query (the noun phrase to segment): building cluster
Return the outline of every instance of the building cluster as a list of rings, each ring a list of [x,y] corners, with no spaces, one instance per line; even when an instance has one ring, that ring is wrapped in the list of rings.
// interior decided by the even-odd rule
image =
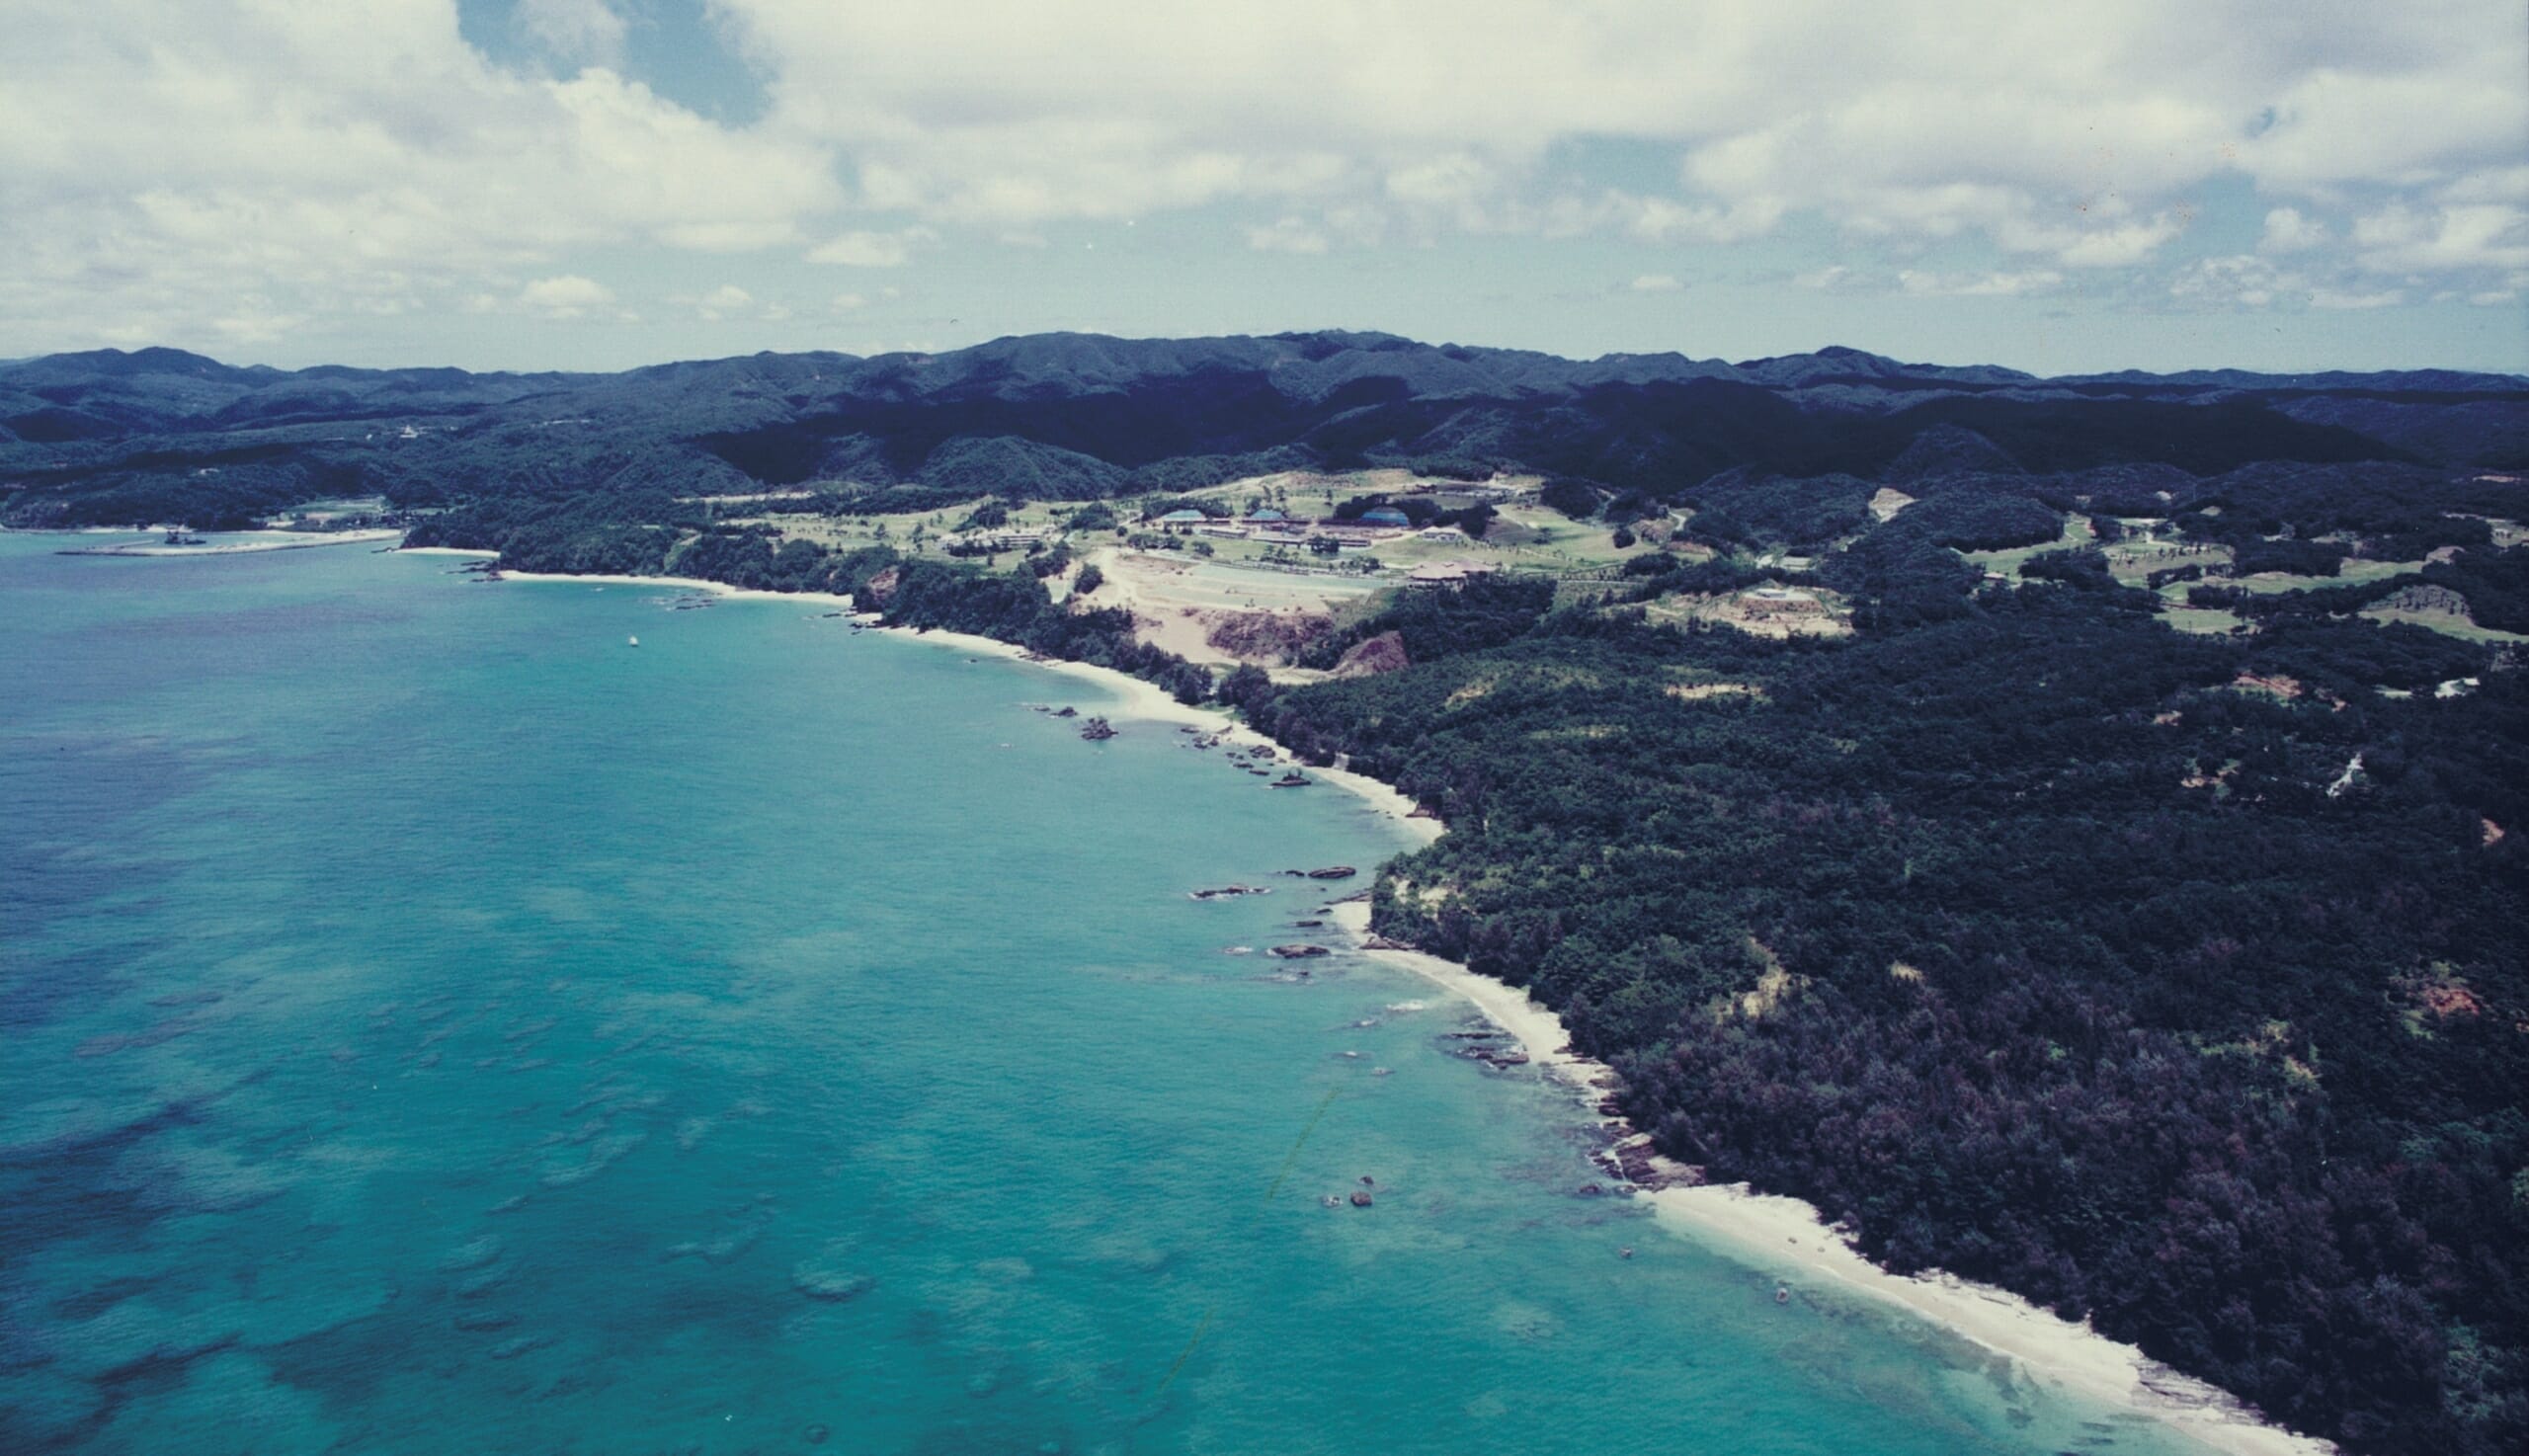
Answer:
[[[1035,545],[1049,544],[1060,537],[1061,532],[1051,526],[1033,527],[1005,526],[980,528],[940,536],[940,547],[952,554],[1011,551],[1024,551]]]
[[[1202,536],[1316,549],[1337,551],[1364,549],[1378,543],[1409,539],[1472,545],[1470,538],[1454,526],[1435,526],[1417,529],[1406,513],[1387,507],[1373,508],[1355,519],[1301,519],[1265,506],[1239,518],[1214,518],[1192,509],[1182,509],[1159,516],[1151,523],[1165,528],[1185,529]]]

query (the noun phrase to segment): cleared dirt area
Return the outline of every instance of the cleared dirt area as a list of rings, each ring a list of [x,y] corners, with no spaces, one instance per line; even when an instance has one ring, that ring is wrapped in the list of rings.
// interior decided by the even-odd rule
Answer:
[[[1850,607],[1838,594],[1819,588],[1763,588],[1726,595],[1670,597],[1648,605],[1645,609],[1651,619],[1676,622],[1699,620],[1723,623],[1754,635],[1782,638],[1797,636],[1840,637],[1852,633]]]
[[[1144,639],[1193,661],[1219,665],[1252,662],[1272,668],[1286,662],[1294,647],[1359,612],[1389,583],[1362,577],[1239,566],[1164,553],[1105,550],[1093,557],[1107,580],[1092,600],[1099,606],[1122,607],[1134,611]]]

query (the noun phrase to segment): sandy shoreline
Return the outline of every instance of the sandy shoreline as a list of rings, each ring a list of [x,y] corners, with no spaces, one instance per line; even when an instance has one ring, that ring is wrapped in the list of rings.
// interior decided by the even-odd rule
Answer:
[[[1874,1265],[1823,1223],[1815,1207],[1797,1198],[1753,1193],[1746,1184],[1666,1186],[1648,1192],[1659,1222],[1679,1235],[1801,1288],[1835,1288],[1894,1305],[2009,1360],[2036,1386],[2143,1414],[2214,1451],[2241,1456],[2330,1456],[2333,1444],[2268,1425],[2228,1393],[2152,1361],[2139,1350],[2052,1314],[2005,1290],[1940,1274],[1902,1276]],[[1428,980],[1464,999],[1519,1041],[1534,1065],[1570,1084],[1592,1117],[1597,1098],[1618,1081],[1609,1067],[1572,1052],[1560,1017],[1518,988],[1476,974],[1453,962],[1415,950],[1367,949],[1362,953]],[[1370,907],[1354,901],[1334,907],[1339,924],[1365,936]],[[1621,1139],[1636,1135],[1622,1119],[1602,1118]]]
[[[56,553],[65,555],[151,558],[205,557],[263,553],[365,543],[371,544],[400,538],[403,532],[395,528],[337,532],[266,532],[264,539],[197,545],[181,545],[143,541],[123,545],[69,548]],[[123,531],[100,532],[83,531],[79,534],[98,533],[130,534]]]
[[[2230,1394],[2153,1362],[2140,1352],[2002,1290],[1946,1275],[1901,1276],[1875,1266],[1823,1224],[1815,1208],[1796,1198],[1756,1194],[1742,1185],[1670,1186],[1649,1192],[1659,1222],[1681,1236],[1799,1287],[1841,1289],[1893,1305],[2014,1362],[2020,1374],[2037,1386],[2146,1416],[2209,1449],[2235,1456],[2332,1456],[2333,1444],[2267,1425]],[[1532,1065],[1570,1086],[1589,1117],[1616,1075],[1601,1063],[1574,1054],[1560,1017],[1519,989],[1422,951],[1365,948],[1362,953],[1416,975],[1466,1001],[1520,1042]],[[1011,644],[972,634],[896,627],[882,630],[960,651],[1035,666],[1101,688],[1116,700],[1106,711],[1119,719],[1195,725],[1240,745],[1280,747],[1220,709],[1181,703],[1159,686],[1104,667],[1035,657]],[[1430,845],[1445,829],[1435,819],[1408,817],[1417,806],[1394,786],[1345,769],[1310,768],[1309,775],[1355,795],[1400,826],[1417,845]],[[504,580],[666,586],[738,599],[800,601],[850,607],[849,597],[747,591],[693,579],[508,573]],[[1370,906],[1357,899],[1335,906],[1333,916],[1357,938],[1366,938]],[[1619,1119],[1603,1119],[1623,1138],[1635,1132]]]
[[[731,600],[756,600],[817,605],[849,611],[854,607],[851,596],[823,593],[779,592],[738,588],[706,580],[666,576],[537,573],[503,570],[498,580],[509,582],[586,584],[673,589],[700,593]],[[489,556],[497,554],[485,552],[451,552],[455,554]]]
[[[1120,701],[1108,709],[1108,716],[1199,727],[1241,747],[1272,747],[1280,755],[1280,745],[1218,708],[1181,703],[1160,686],[1108,668],[1033,656],[1013,645],[982,636],[937,629],[922,631],[898,626],[879,629],[896,635],[1033,666],[1084,681],[1106,690]],[[1385,816],[1397,822],[1420,846],[1438,839],[1443,827],[1436,819],[1410,817],[1417,807],[1413,800],[1391,785],[1347,769],[1306,767],[1307,775],[1357,796]]]

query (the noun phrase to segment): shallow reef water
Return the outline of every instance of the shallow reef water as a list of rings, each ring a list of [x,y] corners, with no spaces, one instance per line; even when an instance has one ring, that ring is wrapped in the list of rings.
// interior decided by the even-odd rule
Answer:
[[[1533,1073],[1451,1056],[1464,1006],[1305,927],[1332,892],[1284,869],[1377,862],[1403,845],[1394,828],[1335,790],[1280,794],[1156,724],[1094,745],[1033,703],[1113,707],[1076,679],[868,632],[810,607],[757,600],[670,611],[671,590],[472,581],[449,559],[350,547],[198,560],[56,557],[47,537],[0,534],[0,1447],[13,1452],[2144,1452],[2179,1449],[2154,1427],[2048,1395],[1929,1328],[1821,1294],[1777,1304],[1772,1279],[1663,1231],[1631,1199],[1590,1195],[1591,1131],[1579,1097]],[[1334,945],[1307,973],[1226,946]],[[1275,890],[1197,903],[1188,891],[1228,883]]]

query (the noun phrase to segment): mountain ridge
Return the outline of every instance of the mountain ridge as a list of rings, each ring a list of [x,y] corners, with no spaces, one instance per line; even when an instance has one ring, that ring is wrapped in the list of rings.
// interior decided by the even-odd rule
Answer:
[[[410,507],[518,489],[588,491],[647,481],[684,493],[802,485],[980,484],[983,460],[1071,496],[1171,489],[1280,469],[1406,466],[1581,477],[1598,490],[1674,501],[1723,471],[1914,479],[1929,466],[2058,471],[2162,462],[2207,477],[2254,460],[2405,462],[2448,469],[2529,466],[2529,378],[2447,370],[2266,375],[2231,370],[2040,377],[1996,365],[1908,363],[1848,347],[1732,362],[1665,352],[1588,359],[1327,329],[1184,339],[1130,339],[1091,333],[1020,334],[940,353],[764,352],[600,372],[237,365],[175,349],[91,350],[0,364],[0,520],[16,524],[242,523],[316,494],[373,494]]]

